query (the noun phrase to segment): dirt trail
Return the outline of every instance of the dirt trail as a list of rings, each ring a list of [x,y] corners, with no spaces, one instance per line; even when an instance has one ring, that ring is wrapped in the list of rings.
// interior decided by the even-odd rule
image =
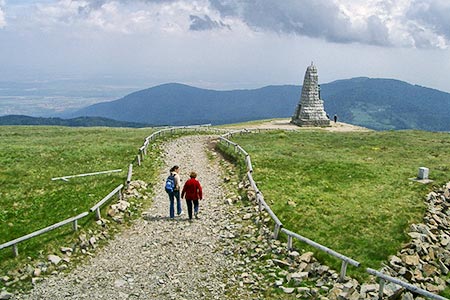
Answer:
[[[233,298],[229,294],[225,296],[227,285],[233,276],[238,262],[230,254],[233,241],[231,232],[235,226],[230,215],[229,207],[224,203],[224,193],[221,187],[222,177],[217,161],[209,161],[206,151],[209,137],[201,136],[187,136],[167,143],[164,157],[165,165],[159,176],[160,184],[156,184],[156,195],[152,206],[147,213],[147,217],[136,221],[132,227],[119,234],[87,262],[69,273],[50,277],[38,283],[29,295],[21,295],[14,299],[192,299],[216,299]],[[168,169],[175,164],[180,165],[182,184],[186,181],[191,170],[195,170],[203,187],[205,200],[200,203],[200,219],[188,223],[186,203],[183,202],[183,215],[173,220],[168,220],[168,198],[163,189],[163,183],[168,174]],[[233,287],[234,292],[245,294],[245,291],[238,291]]]

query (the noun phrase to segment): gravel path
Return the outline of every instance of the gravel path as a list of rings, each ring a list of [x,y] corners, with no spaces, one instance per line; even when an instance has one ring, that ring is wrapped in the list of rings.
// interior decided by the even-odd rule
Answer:
[[[146,218],[137,220],[132,227],[119,234],[106,246],[88,261],[69,273],[52,276],[37,284],[29,295],[17,296],[17,299],[192,299],[234,299],[236,295],[245,296],[246,292],[243,287],[232,283],[239,274],[234,274],[237,266],[242,265],[231,253],[233,248],[233,231],[238,225],[233,224],[230,207],[224,204],[224,192],[220,186],[223,181],[217,160],[209,160],[206,153],[209,136],[187,136],[167,143],[164,157],[165,165],[159,176],[160,184],[156,184],[156,195]],[[204,200],[200,202],[199,220],[188,222],[186,203],[182,202],[184,214],[173,221],[168,220],[168,196],[163,190],[163,183],[168,174],[168,169],[175,164],[180,165],[182,184],[187,180],[190,171],[196,171],[204,190]]]

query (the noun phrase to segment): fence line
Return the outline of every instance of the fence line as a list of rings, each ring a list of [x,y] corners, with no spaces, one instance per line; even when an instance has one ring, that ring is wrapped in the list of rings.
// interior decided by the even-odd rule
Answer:
[[[342,262],[340,277],[341,282],[344,280],[347,267],[348,263],[356,267],[360,266],[359,262],[352,259],[333,250],[320,244],[298,234],[284,228],[280,230],[288,236],[288,249],[292,249],[292,238],[295,238],[305,243],[329,254],[343,261]]]
[[[113,196],[118,193],[121,199],[121,190],[124,185],[122,184],[112,191],[105,197],[93,206],[88,212],[84,212],[78,215],[54,224],[26,235],[7,242],[0,245],[0,250],[8,247],[12,247],[14,256],[18,256],[18,243],[22,242],[58,228],[69,223],[73,222],[73,230],[76,231],[78,227],[78,220],[89,215],[89,213],[95,211],[96,219],[101,219],[100,207],[105,203]],[[152,140],[168,131],[173,134],[178,129],[192,129],[196,130],[205,128],[217,133],[223,133],[224,129],[210,128],[210,124],[205,125],[199,125],[179,127],[164,128],[154,133],[145,139],[144,145],[139,148],[139,152],[136,158],[138,165],[141,165],[145,155],[147,154],[147,148],[151,140]],[[114,170],[66,176],[56,178],[52,178],[52,180],[56,180],[61,179],[67,181],[67,178],[86,176],[122,171],[121,169],[119,170]],[[128,188],[129,184],[131,181],[133,164],[130,164],[127,176],[126,183]]]
[[[95,211],[96,213],[96,220],[99,220],[101,217],[100,211],[100,207],[107,201],[116,194],[118,194],[120,200],[122,196],[121,193],[121,189],[123,188],[123,184],[121,184],[112,191],[100,201],[91,208],[90,211],[91,212]]]
[[[253,171],[250,156],[241,146],[226,138],[231,137],[235,134],[249,133],[249,130],[243,129],[230,132],[219,136],[219,141],[226,143],[228,148],[232,144],[237,152],[243,154],[247,169],[247,176],[252,187],[256,194],[256,199],[259,205],[260,212],[265,209],[275,223],[273,237],[277,239],[280,231],[284,233],[288,236],[288,248],[292,250],[292,238],[295,238],[342,260],[340,279],[343,280],[345,276],[348,264],[359,267],[360,263],[331,249],[324,246],[289,230],[282,228],[283,224],[265,201],[263,195],[257,186],[252,175]],[[195,133],[199,129],[221,133],[228,130],[215,128],[210,128],[210,124],[205,125],[200,125],[177,127],[165,128],[157,131],[145,138],[143,146],[139,148],[139,151],[136,158],[139,166],[147,153],[147,149],[150,142],[168,132],[173,135],[178,130],[189,130],[193,129]],[[397,284],[411,291],[433,299],[442,300],[449,300],[447,298],[434,294],[393,277],[387,275],[368,267],[366,270],[369,274],[374,275],[380,278],[379,298],[383,297],[384,282],[387,281]],[[0,245],[0,249],[12,246],[13,250],[14,256],[18,256],[18,250],[17,245],[18,243],[42,234],[60,227],[68,223],[73,222],[73,230],[76,231],[78,226],[77,221],[90,213],[85,212],[78,215],[16,239]],[[91,208],[90,212],[95,210],[97,219],[101,218],[100,211],[100,207],[108,200],[118,192],[121,199],[121,190],[124,184],[121,184],[100,201]],[[133,164],[130,164],[126,182],[128,187],[131,180]],[[67,177],[62,177],[58,179],[64,179]]]
[[[113,170],[96,172],[81,174],[65,176],[59,177],[51,178],[52,181],[59,180],[69,181],[66,179],[70,178],[79,177],[91,176],[95,175],[112,173],[116,172],[120,172],[123,170],[121,169],[115,169],[117,170]]]
[[[78,220],[88,215],[88,212],[83,212],[83,213],[60,222],[49,226],[31,233],[0,245],[0,249],[6,248],[10,246],[12,246],[14,256],[18,256],[18,249],[17,244],[21,242],[32,238],[60,227],[69,223],[73,222],[73,230],[76,231],[78,226],[77,223]]]
[[[237,149],[239,153],[243,154],[247,169],[247,176],[252,187],[256,194],[256,199],[259,205],[260,212],[264,208],[272,218],[275,223],[274,238],[278,238],[278,232],[280,231],[288,236],[288,248],[292,249],[292,238],[295,238],[308,244],[337,258],[342,260],[340,276],[340,281],[344,280],[347,269],[347,265],[350,264],[356,267],[360,266],[359,262],[341,254],[331,249],[289,230],[282,228],[282,223],[266,203],[261,192],[258,188],[252,176],[253,170],[251,163],[250,155],[240,146],[225,137],[231,137],[236,133],[251,132],[247,130],[243,130],[239,131],[233,132],[218,137],[221,142],[225,143],[228,148],[232,145]],[[433,299],[442,300],[449,300],[447,298],[434,294],[408,283],[404,282],[399,279],[386,275],[373,269],[367,268],[366,270],[369,274],[374,275],[380,278],[379,299],[381,299],[383,295],[384,285],[384,281],[388,281],[401,286],[411,291]]]
[[[405,288],[411,291],[422,295],[432,299],[441,300],[448,300],[447,298],[440,296],[419,288],[411,284],[402,281],[397,278],[393,277],[390,276],[370,268],[365,269],[369,274],[374,275],[380,278],[381,283],[380,281],[379,297],[382,298],[381,297],[383,293],[384,283],[385,281],[389,281]]]

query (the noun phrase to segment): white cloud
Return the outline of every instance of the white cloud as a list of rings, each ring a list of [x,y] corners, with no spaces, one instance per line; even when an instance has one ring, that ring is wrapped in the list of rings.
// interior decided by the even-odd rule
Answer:
[[[112,33],[135,34],[158,32],[167,33],[183,33],[189,31],[194,19],[198,22],[196,16],[200,16],[202,20],[208,20],[213,24],[220,24],[221,20],[216,20],[219,15],[217,11],[211,10],[207,0],[194,1],[194,2],[184,0],[176,1],[166,0],[154,1],[144,0],[132,1],[96,0],[92,1],[80,0],[58,0],[57,2],[41,4],[38,5],[34,16],[35,20],[41,28],[49,30],[63,26],[79,29],[99,30]]]
[[[6,22],[4,10],[3,9],[5,5],[5,1],[4,0],[0,0],[0,29],[6,26]]]
[[[261,32],[272,32],[280,34],[293,34],[312,38],[316,38],[335,43],[356,43],[388,47],[437,48],[444,49],[450,47],[450,2],[446,0],[324,0],[307,1],[289,0],[277,1],[271,0],[246,1],[242,0],[56,0],[28,4],[28,9],[21,9],[27,13],[17,13],[16,22],[23,27],[31,26],[45,31],[60,30],[67,27],[73,33],[94,31],[124,34],[185,34],[191,31],[228,31],[251,30],[256,33]],[[0,27],[6,25],[3,6],[5,1],[0,0]]]

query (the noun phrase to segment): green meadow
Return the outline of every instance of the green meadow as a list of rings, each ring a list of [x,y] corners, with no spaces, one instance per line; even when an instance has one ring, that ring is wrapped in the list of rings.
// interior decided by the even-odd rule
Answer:
[[[366,267],[378,269],[390,254],[395,254],[408,240],[407,232],[410,224],[421,222],[425,211],[424,197],[435,187],[439,187],[450,180],[450,134],[416,131],[354,132],[330,132],[315,130],[303,130],[294,132],[276,131],[234,136],[233,140],[242,146],[251,156],[254,171],[253,175],[266,200],[283,223],[285,227],[362,263],[359,269],[349,266],[348,274],[364,280]],[[133,162],[143,140],[156,129],[86,128],[31,126],[1,126],[0,131],[0,206],[0,244],[48,226],[88,210],[116,187],[125,182],[129,164]],[[69,225],[18,244],[19,256],[14,258],[10,248],[0,250],[0,276],[32,259],[43,259],[42,254],[54,252],[61,246],[70,246],[77,237]],[[160,154],[158,146],[150,146],[142,167],[134,166],[133,178],[143,180],[150,184],[155,183]],[[72,178],[67,182],[50,178],[122,168],[122,172],[84,177]],[[433,184],[425,185],[409,180],[416,176],[420,166],[428,167]],[[339,270],[342,263],[324,253],[313,250],[321,261]],[[95,227],[94,213],[78,222],[82,231]],[[296,241],[294,247],[298,249],[314,250]]]
[[[284,227],[356,260],[363,265],[357,269],[349,265],[348,274],[361,278],[366,277],[364,270],[367,267],[378,269],[388,256],[396,253],[408,239],[407,232],[410,224],[421,222],[425,211],[424,198],[434,186],[440,186],[450,180],[450,135],[446,133],[437,133],[416,131],[354,132],[330,132],[310,130],[292,132],[278,131],[234,136],[232,140],[238,143],[250,154],[254,171],[253,176],[266,201],[283,223]],[[426,185],[408,180],[417,176],[419,166],[430,168],[430,178],[435,181],[431,184]],[[341,262],[322,252],[315,251],[319,259],[340,271]],[[293,246],[298,249],[311,249],[297,241]]]
[[[0,133],[0,207],[0,244],[6,242],[87,211],[115,188],[126,181],[129,164],[133,162],[145,138],[151,134],[154,129],[92,128],[83,128],[32,126],[0,126]],[[60,228],[18,244],[19,257],[14,258],[10,247],[0,250],[0,270],[5,271],[19,266],[29,258],[39,258],[40,252],[50,250],[65,245],[71,245],[76,236],[72,231],[72,225],[68,224]],[[133,179],[140,179],[149,183],[154,182],[158,161],[159,151],[154,147],[150,147],[144,164],[140,168],[134,162]],[[60,180],[52,181],[51,178],[110,170],[122,169],[122,172],[83,177],[72,178],[67,182]],[[94,226],[94,213],[78,221],[82,231]]]

